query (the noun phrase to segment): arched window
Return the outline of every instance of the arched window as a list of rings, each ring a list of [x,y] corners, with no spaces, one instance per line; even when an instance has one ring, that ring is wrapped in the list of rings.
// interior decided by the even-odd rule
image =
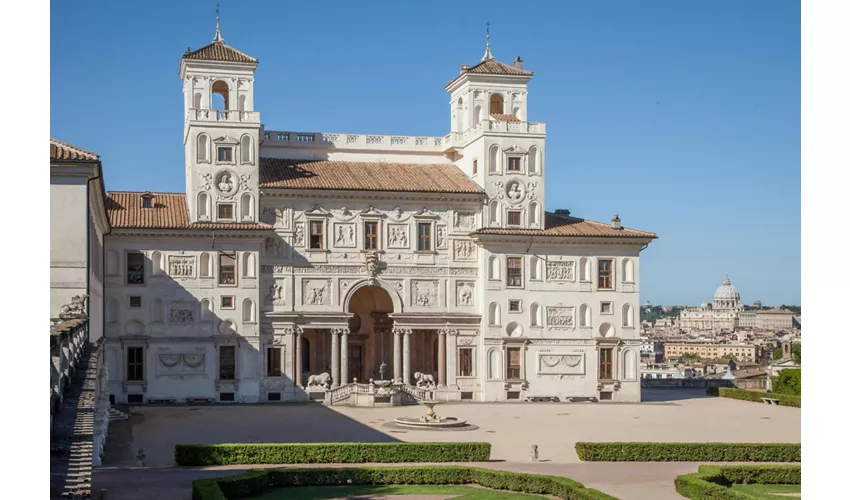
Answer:
[[[457,102],[456,115],[456,120],[459,133],[465,131],[464,122],[464,112],[463,99],[459,98]]]
[[[504,114],[504,99],[502,95],[498,93],[494,93],[490,96],[489,107],[489,115]]]
[[[538,226],[540,222],[539,211],[539,206],[537,202],[531,202],[529,205],[529,224],[532,226]]]
[[[197,162],[209,162],[209,152],[210,148],[209,143],[209,137],[205,134],[200,134],[197,138]]]
[[[254,303],[251,299],[247,298],[243,301],[243,307],[242,322],[255,322],[255,307]]]
[[[530,280],[542,280],[542,260],[536,256],[532,256],[530,260]]]
[[[229,105],[229,98],[230,90],[228,84],[222,80],[217,80],[212,87],[212,108],[216,110],[227,110],[231,109]]]
[[[497,173],[499,170],[499,156],[500,150],[499,146],[494,144],[490,147],[489,152],[489,164],[488,168],[490,173]]]
[[[634,262],[630,259],[624,259],[623,264],[623,281],[629,283],[634,283]]]
[[[528,166],[529,174],[541,174],[538,170],[539,159],[538,156],[538,149],[535,147],[530,147],[528,155]]]
[[[252,278],[256,277],[256,270],[255,257],[253,252],[243,252],[243,269],[244,277]]]
[[[252,163],[253,152],[251,136],[247,135],[243,135],[240,142],[241,152],[241,163],[248,164]]]
[[[481,106],[477,104],[474,108],[474,125],[478,125],[481,121]]]
[[[585,257],[581,257],[579,265],[580,271],[580,281],[591,281],[591,264],[590,259]]]
[[[499,257],[494,255],[490,257],[488,267],[488,278],[491,280],[500,280],[500,274],[501,266]]]
[[[500,223],[500,216],[499,218],[500,212],[499,205],[498,201],[494,200],[490,202],[489,211],[489,218],[491,226],[498,226]]]
[[[163,274],[164,269],[163,256],[160,251],[154,251],[151,258],[152,262],[152,275],[159,275]]]
[[[152,323],[157,322],[163,322],[163,304],[161,298],[157,298],[152,301],[151,321]]]
[[[494,326],[498,326],[501,324],[500,317],[500,306],[494,302],[489,305],[489,325]]]
[[[502,379],[502,355],[501,350],[497,348],[494,348],[489,351],[488,356],[488,379]]]
[[[213,315],[213,310],[212,301],[206,298],[201,301],[201,322],[208,322],[212,321]]]
[[[515,106],[513,109],[513,113],[512,113],[518,120],[523,121],[522,112],[521,108],[519,106]]]
[[[106,323],[113,324],[118,322],[118,305],[116,300],[112,299],[107,302],[106,311]]]
[[[530,314],[531,326],[538,327],[542,326],[542,317],[540,305],[536,303],[532,303],[530,310]]]
[[[119,275],[118,271],[119,267],[118,260],[118,253],[114,250],[110,250],[107,252],[106,267],[106,272],[107,276],[117,276]]]
[[[624,304],[622,314],[623,314],[622,319],[622,326],[630,328],[634,326],[633,309],[630,304]]]
[[[637,366],[635,353],[632,349],[628,349],[623,352],[621,365],[623,369],[621,376],[622,380],[634,380],[637,378],[636,367]]]
[[[591,311],[590,307],[586,304],[581,304],[579,312],[579,323],[580,327],[592,327],[591,315]]]
[[[198,202],[197,211],[199,219],[209,219],[210,210],[209,203],[210,197],[206,192],[202,192],[198,194]]]
[[[248,193],[243,193],[241,201],[241,216],[243,220],[253,220],[254,206],[253,199],[252,195]]]
[[[199,91],[194,94],[194,99],[193,103],[194,109],[201,109],[202,107],[202,95]]]
[[[206,252],[201,254],[200,263],[200,277],[205,277],[209,278],[213,276],[212,259],[210,254]]]

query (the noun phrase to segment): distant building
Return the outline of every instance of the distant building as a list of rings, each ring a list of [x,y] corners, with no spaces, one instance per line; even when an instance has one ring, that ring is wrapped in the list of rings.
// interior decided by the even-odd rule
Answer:
[[[718,331],[719,330],[734,330],[738,325],[739,314],[744,311],[744,306],[740,299],[740,295],[735,287],[731,283],[727,275],[719,288],[715,291],[713,303],[710,307],[706,302],[697,308],[686,308],[680,312],[679,324],[680,328],[689,329]]]
[[[756,328],[762,329],[773,330],[791,329],[794,328],[794,313],[787,309],[779,309],[777,308],[765,311],[759,311],[757,315]]]
[[[763,306],[762,305],[761,301],[754,301],[751,307],[754,309],[759,309]]]
[[[733,355],[737,361],[756,361],[756,346],[748,344],[731,344],[709,343],[668,343],[664,345],[664,355],[665,359],[678,358],[685,354],[696,354],[702,359],[719,359],[729,355]]]

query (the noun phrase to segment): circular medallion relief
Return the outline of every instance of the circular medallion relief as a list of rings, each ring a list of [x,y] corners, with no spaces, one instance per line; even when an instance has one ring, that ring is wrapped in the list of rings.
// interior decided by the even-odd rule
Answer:
[[[238,191],[239,185],[237,174],[229,169],[223,169],[217,173],[214,182],[216,189],[222,197],[232,197]]]
[[[507,182],[505,186],[505,193],[507,198],[509,202],[514,204],[522,202],[526,195],[526,188],[523,182],[517,179],[515,179]]]

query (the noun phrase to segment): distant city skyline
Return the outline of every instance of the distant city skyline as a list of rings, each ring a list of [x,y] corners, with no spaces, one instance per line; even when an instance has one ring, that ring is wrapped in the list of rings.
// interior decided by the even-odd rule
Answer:
[[[259,58],[255,96],[266,127],[283,130],[443,136],[449,129],[449,98],[443,87],[464,64],[476,64],[483,54],[485,22],[490,21],[493,55],[508,64],[518,55],[535,75],[529,87],[529,120],[547,122],[547,211],[566,207],[576,216],[607,223],[617,213],[625,226],[656,232],[660,236],[641,255],[641,303],[697,305],[710,299],[727,272],[745,303],[800,305],[800,3],[761,0],[725,4],[665,1],[643,2],[524,2],[520,17],[506,2],[430,3],[426,6],[376,0],[367,4],[335,4],[330,16],[324,4],[264,2],[240,3],[229,0],[221,5],[222,33],[226,43]],[[97,1],[81,3],[55,2],[51,5],[51,136],[101,154],[107,190],[184,191],[183,98],[177,67],[186,46],[196,49],[210,42],[216,29],[214,0],[143,4]]]

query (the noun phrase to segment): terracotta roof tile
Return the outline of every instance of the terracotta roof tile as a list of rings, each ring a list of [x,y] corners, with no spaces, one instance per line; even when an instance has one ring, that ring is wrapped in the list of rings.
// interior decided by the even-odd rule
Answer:
[[[460,75],[445,85],[447,87],[463,75],[468,73],[477,74],[504,75],[511,76],[525,76],[529,77],[533,76],[533,72],[516,68],[513,66],[499,62],[493,59],[485,60],[465,70],[462,70]]]
[[[227,45],[222,42],[215,42],[194,51],[187,50],[182,57],[184,59],[204,60],[232,62],[258,63],[257,59],[246,54]]]
[[[520,121],[515,115],[511,114],[491,114],[490,116],[494,119],[500,121]]]
[[[97,154],[69,144],[50,137],[50,159],[61,160],[94,161],[100,160]]]
[[[272,229],[272,226],[262,223],[227,223],[205,222],[190,223],[184,193],[108,192],[107,197],[106,208],[112,227],[117,228],[162,229],[227,229],[260,230]],[[153,195],[152,208],[142,208],[142,197],[147,194]]]
[[[585,237],[607,237],[658,238],[654,233],[627,228],[615,229],[608,224],[546,212],[545,217],[546,229],[540,230],[534,229],[482,228],[471,234],[488,235],[544,236]]]
[[[480,187],[465,175],[454,164],[425,164],[308,160],[261,158],[260,167],[260,186],[267,188],[317,189],[409,192],[483,193]]]

